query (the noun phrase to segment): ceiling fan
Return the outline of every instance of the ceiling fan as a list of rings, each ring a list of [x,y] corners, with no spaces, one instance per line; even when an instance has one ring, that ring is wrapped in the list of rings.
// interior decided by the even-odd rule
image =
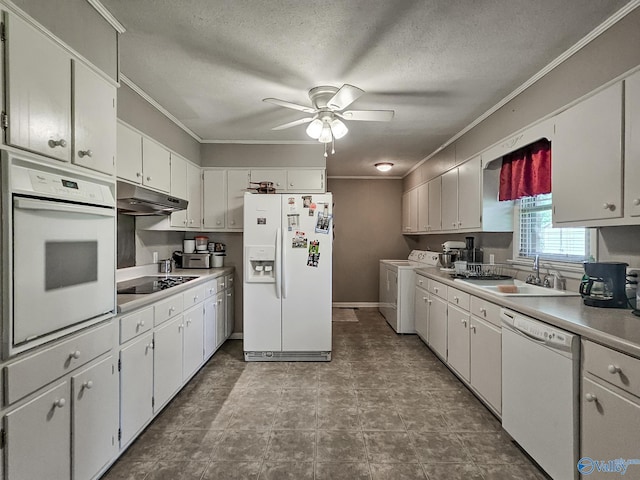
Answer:
[[[309,123],[306,132],[309,136],[325,144],[325,156],[327,156],[326,149],[326,144],[343,137],[349,130],[342,120],[353,121],[374,121],[383,122],[393,120],[394,110],[344,110],[366,92],[361,89],[345,83],[341,88],[330,86],[317,86],[308,91],[312,107],[273,98],[266,98],[262,101],[311,114],[312,116],[286,123],[272,128],[272,130],[281,130]],[[335,153],[333,147],[331,153]]]

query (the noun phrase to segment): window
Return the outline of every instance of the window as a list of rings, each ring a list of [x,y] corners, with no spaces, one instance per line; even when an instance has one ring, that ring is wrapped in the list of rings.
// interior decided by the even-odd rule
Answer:
[[[585,228],[552,228],[552,193],[530,197],[518,199],[519,211],[519,238],[518,257],[522,259],[534,257],[536,255],[548,260],[575,263],[587,260],[590,255],[590,230]]]

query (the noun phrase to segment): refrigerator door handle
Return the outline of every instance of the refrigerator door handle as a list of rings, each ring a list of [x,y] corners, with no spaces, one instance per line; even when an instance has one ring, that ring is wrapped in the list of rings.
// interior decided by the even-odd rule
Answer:
[[[285,299],[287,298],[287,280],[286,276],[287,256],[287,245],[285,244],[284,237],[282,237],[281,250],[282,260],[281,269],[281,273],[282,279],[281,277],[282,289],[282,298]]]
[[[280,299],[281,295],[281,232],[281,228],[278,228],[276,232],[275,247],[275,264],[274,266],[276,298]]]

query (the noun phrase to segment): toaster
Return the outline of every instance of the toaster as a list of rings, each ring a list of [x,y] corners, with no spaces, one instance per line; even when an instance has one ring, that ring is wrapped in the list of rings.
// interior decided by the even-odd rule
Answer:
[[[182,253],[182,264],[181,268],[204,269],[212,268],[211,253]]]

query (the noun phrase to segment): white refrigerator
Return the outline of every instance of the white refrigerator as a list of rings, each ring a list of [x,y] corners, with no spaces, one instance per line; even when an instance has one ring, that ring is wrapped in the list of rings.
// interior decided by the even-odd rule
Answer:
[[[327,361],[331,360],[332,266],[333,221],[331,194],[260,194],[246,193],[244,199],[244,278],[243,282],[244,350],[245,361]]]

